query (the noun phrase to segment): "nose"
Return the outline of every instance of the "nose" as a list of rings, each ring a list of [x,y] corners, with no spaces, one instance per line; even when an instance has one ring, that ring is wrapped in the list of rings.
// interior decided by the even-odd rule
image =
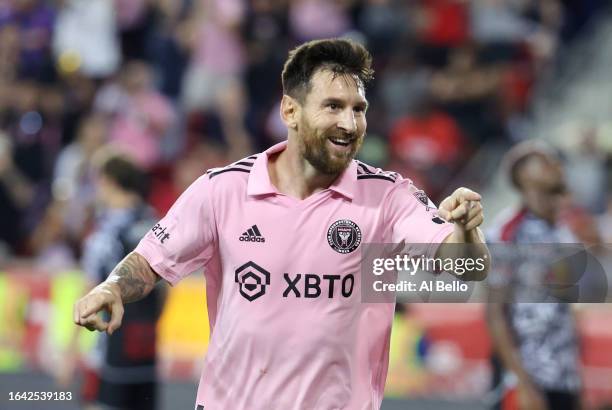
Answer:
[[[337,125],[339,129],[340,129],[347,133],[353,133],[357,130],[357,125],[354,113],[352,109],[348,108],[343,111],[340,117]]]

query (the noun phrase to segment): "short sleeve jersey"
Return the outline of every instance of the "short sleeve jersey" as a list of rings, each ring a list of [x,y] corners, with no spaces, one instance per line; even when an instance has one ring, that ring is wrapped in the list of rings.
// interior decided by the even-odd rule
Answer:
[[[536,257],[525,257],[513,262],[511,269],[493,269],[489,276],[489,286],[502,289],[509,285],[515,289],[512,303],[504,304],[504,312],[507,318],[524,367],[535,383],[543,389],[567,392],[577,392],[581,386],[579,363],[580,356],[576,325],[570,303],[521,303],[516,301],[525,300],[544,300],[547,294],[539,284],[545,283],[544,276],[548,273],[551,257],[542,263],[543,250],[549,251],[554,249],[552,244],[574,243],[578,242],[566,225],[550,225],[523,207],[522,210],[508,209],[499,216],[487,234],[487,239],[494,243],[501,243],[540,247]]]
[[[204,267],[211,329],[211,338],[204,363],[196,400],[196,409],[218,410],[329,410],[333,409],[370,410],[380,408],[387,371],[389,343],[394,303],[362,303],[360,288],[360,247],[365,243],[407,243],[430,244],[423,251],[432,257],[440,244],[452,230],[452,225],[438,218],[436,209],[423,193],[396,173],[383,171],[354,160],[330,187],[301,200],[279,193],[269,180],[268,156],[286,149],[285,141],[257,155],[249,157],[223,168],[210,170],[194,182],[181,196],[166,215],[142,240],[135,251],[145,257],[156,272],[173,285],[197,269]]]

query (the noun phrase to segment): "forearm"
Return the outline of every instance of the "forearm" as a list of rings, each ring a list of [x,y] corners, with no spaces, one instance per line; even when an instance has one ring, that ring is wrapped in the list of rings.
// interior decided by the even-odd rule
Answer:
[[[161,278],[154,272],[145,258],[134,252],[128,255],[116,266],[103,284],[104,286],[108,286],[110,291],[119,295],[123,303],[133,302],[141,299],[150,293],[156,284]]]
[[[444,259],[462,259],[480,262],[474,265],[474,269],[466,270],[463,274],[450,273],[465,281],[480,281],[485,279],[490,269],[490,254],[485,242],[484,236],[478,227],[466,233],[461,232],[459,229],[455,229],[445,240],[439,247],[435,258]]]

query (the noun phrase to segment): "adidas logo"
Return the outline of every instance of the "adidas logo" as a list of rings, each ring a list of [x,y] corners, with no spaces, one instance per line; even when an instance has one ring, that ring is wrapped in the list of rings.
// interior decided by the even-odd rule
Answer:
[[[253,226],[243,233],[239,238],[240,241],[251,242],[265,242],[265,239],[260,232],[257,226],[253,224]]]

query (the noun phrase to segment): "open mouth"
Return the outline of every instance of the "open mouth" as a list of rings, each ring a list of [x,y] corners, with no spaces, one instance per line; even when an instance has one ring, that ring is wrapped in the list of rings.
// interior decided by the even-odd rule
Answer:
[[[351,139],[335,138],[330,137],[329,139],[332,144],[340,146],[345,147],[349,146],[352,142],[352,140]]]

